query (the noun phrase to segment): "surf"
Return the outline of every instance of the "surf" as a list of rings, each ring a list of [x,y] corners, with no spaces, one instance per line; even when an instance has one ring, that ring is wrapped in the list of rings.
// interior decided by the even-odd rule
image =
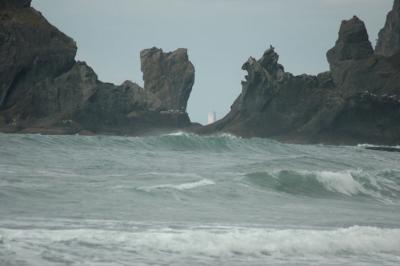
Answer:
[[[400,215],[400,175],[399,154],[369,150],[359,146],[299,145],[279,143],[273,140],[254,138],[247,139],[225,134],[206,136],[178,132],[173,134],[142,137],[104,136],[60,136],[0,134],[0,265],[69,265],[76,261],[89,265],[126,265],[134,262],[140,265],[172,264],[177,265],[340,265],[395,265],[399,263]]]

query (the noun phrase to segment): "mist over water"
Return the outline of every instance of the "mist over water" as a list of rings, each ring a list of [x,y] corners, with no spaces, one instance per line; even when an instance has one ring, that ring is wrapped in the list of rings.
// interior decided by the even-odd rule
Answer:
[[[400,265],[400,153],[367,150],[363,147],[282,144],[268,139],[242,139],[230,135],[200,136],[182,133],[145,137],[8,135],[0,133],[0,265],[253,265]]]

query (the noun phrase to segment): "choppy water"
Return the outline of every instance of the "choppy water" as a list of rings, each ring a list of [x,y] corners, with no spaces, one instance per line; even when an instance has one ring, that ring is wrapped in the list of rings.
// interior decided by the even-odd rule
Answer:
[[[0,134],[0,266],[45,265],[293,265],[400,265],[400,154],[367,150],[362,147],[345,147],[294,145],[282,144],[268,139],[242,139],[227,135],[203,137],[194,135],[178,134],[142,138],[101,136],[95,137],[65,136],[15,135]]]

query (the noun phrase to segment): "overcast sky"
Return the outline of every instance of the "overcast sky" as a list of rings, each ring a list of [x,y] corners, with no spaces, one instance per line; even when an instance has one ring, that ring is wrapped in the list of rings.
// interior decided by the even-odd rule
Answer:
[[[33,0],[33,6],[42,12],[50,22],[74,39],[78,45],[78,60],[85,61],[92,66],[102,81],[119,84],[126,80],[131,80],[143,86],[139,54],[142,49],[156,46],[170,52],[180,47],[188,48],[190,59],[196,67],[196,81],[189,102],[188,111],[193,121],[206,123],[208,111],[216,111],[219,119],[226,114],[234,100],[241,91],[241,82],[245,74],[240,68],[250,55],[258,59],[270,44],[274,45],[286,70],[295,74],[316,74],[329,69],[325,57],[326,51],[334,45],[341,20],[350,18],[356,14],[366,23],[371,41],[375,46],[378,31],[383,27],[387,12],[391,9],[393,0],[67,0]]]

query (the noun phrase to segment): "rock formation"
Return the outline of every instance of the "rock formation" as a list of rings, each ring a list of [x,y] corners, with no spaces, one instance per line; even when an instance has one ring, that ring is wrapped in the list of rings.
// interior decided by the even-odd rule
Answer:
[[[399,35],[396,29],[400,16],[398,9],[400,0],[396,0],[393,11],[389,14],[385,29],[381,32],[377,50],[374,54],[364,23],[357,17],[342,22],[336,44],[327,54],[330,67],[330,71],[316,76],[308,75],[295,76],[287,72],[278,62],[279,56],[272,47],[265,52],[261,59],[250,58],[241,68],[249,73],[242,85],[242,92],[232,106],[227,116],[212,125],[196,130],[200,133],[228,132],[247,137],[269,137],[284,141],[310,143],[355,144],[359,143],[400,144],[400,62],[396,52],[396,39]]]
[[[394,3],[393,10],[388,13],[386,23],[383,29],[379,33],[379,37],[376,48],[376,53],[381,55],[388,57],[392,56],[400,52],[400,0],[395,0]]]
[[[31,7],[29,0],[0,0],[0,132],[32,132],[58,134],[71,134],[87,132],[119,134],[141,134],[146,132],[186,127],[191,124],[185,108],[194,82],[194,68],[188,58],[186,49],[179,49],[170,53],[165,53],[160,49],[154,48],[142,51],[141,58],[145,84],[145,89],[132,82],[127,81],[119,86],[99,81],[96,74],[86,63],[74,61],[77,50],[75,42],[46,21],[40,13]]]
[[[31,1],[32,0],[0,0],[0,8],[25,8],[30,7]]]
[[[77,47],[73,40],[48,23],[42,15],[30,6],[30,0],[0,0],[0,132],[29,132],[59,134],[84,134],[95,133],[118,134],[141,134],[150,132],[184,128],[191,125],[186,109],[187,103],[194,81],[194,68],[188,57],[186,49],[179,49],[170,53],[164,53],[161,49],[151,48],[141,52],[141,68],[143,72],[144,88],[128,80],[119,86],[99,81],[96,74],[86,63],[75,61]],[[295,76],[285,71],[274,48],[270,46],[259,60],[251,58],[241,67],[249,73],[242,83],[242,92],[233,104],[227,116],[211,125],[192,129],[200,133],[230,132],[247,137],[269,137],[292,142],[352,144],[365,142],[379,144],[400,144],[400,0],[395,0],[393,10],[388,14],[385,26],[379,34],[379,39],[374,52],[364,23],[357,17],[342,22],[336,44],[327,54],[330,71],[316,75],[303,75]]]
[[[143,50],[141,53],[141,69],[143,73],[144,86],[145,90],[149,90],[161,99],[163,99],[161,107],[167,110],[186,110],[187,102],[189,98],[194,81],[194,67],[188,59],[187,50],[185,49],[178,49],[172,53],[165,53],[160,49],[154,48]]]

